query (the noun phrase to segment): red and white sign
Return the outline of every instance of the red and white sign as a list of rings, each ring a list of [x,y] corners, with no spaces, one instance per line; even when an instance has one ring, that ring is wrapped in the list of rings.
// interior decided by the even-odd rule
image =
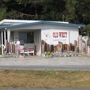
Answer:
[[[67,32],[59,32],[59,37],[62,38],[67,38]]]
[[[67,38],[67,32],[53,32],[53,38]]]
[[[58,38],[58,32],[53,32],[53,38]]]

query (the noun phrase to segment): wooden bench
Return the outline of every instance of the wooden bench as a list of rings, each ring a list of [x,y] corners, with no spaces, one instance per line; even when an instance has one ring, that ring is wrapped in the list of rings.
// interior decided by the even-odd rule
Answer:
[[[27,54],[28,55],[32,53],[34,56],[34,48],[27,48],[27,50],[25,52],[24,49],[20,49],[20,54],[26,55]]]

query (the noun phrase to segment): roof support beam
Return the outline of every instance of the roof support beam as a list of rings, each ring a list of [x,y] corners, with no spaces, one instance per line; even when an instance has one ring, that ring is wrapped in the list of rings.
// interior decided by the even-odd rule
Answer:
[[[4,42],[6,48],[6,30],[4,30]]]
[[[10,41],[10,30],[7,30],[7,39],[9,43]]]
[[[10,43],[10,35],[11,31],[9,30],[7,30],[7,38],[9,45]],[[9,48],[9,54],[11,52],[10,49],[11,49],[10,44],[8,48]]]
[[[2,50],[2,56],[4,54],[3,50],[4,51],[3,39],[3,31],[1,31],[1,35],[2,47],[1,46]]]

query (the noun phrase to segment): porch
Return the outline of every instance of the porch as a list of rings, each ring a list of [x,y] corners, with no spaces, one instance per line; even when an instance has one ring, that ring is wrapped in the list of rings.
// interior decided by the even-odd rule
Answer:
[[[35,30],[37,29],[28,29],[26,30],[27,29],[23,30],[19,29],[21,30],[13,29],[15,30],[11,29],[13,30],[9,29],[6,29],[0,32],[0,38],[1,36],[0,41],[0,42],[2,49],[2,55],[7,54],[17,54],[16,46],[16,42],[19,41],[20,41],[20,53],[23,54],[29,54],[36,55],[40,54],[40,46],[41,34],[41,30],[39,29]],[[23,49],[27,49],[27,51],[25,50]],[[21,51],[24,50],[23,52]]]

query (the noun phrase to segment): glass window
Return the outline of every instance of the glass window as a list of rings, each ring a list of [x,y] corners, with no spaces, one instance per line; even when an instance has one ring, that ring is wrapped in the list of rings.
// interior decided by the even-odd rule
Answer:
[[[14,41],[14,33],[15,32],[11,31],[11,39],[9,40]],[[7,34],[6,33],[6,35],[7,35]]]
[[[34,32],[20,32],[19,35],[19,40],[23,42],[24,43],[34,43]]]

